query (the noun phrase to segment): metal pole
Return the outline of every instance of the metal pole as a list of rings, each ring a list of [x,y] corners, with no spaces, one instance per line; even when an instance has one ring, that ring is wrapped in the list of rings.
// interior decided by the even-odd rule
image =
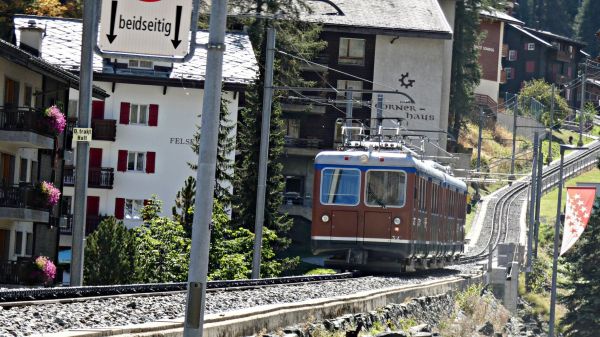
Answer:
[[[554,329],[556,297],[557,267],[559,248],[559,239],[561,220],[562,197],[563,179],[564,148],[561,145],[560,152],[560,164],[559,168],[558,191],[557,210],[556,215],[554,239],[554,247],[553,262],[551,286],[551,300],[550,307],[549,330],[548,337],[554,337]]]
[[[206,288],[210,239],[210,224],[212,219],[213,197],[215,182],[215,177],[221,97],[223,60],[225,33],[227,14],[227,0],[212,1],[209,28],[209,40],[207,46],[207,61],[201,120],[201,131],[202,137],[199,147],[197,178],[197,186],[202,187],[196,189],[195,213],[193,218],[192,241],[187,289],[187,298],[184,328],[184,337],[202,336],[205,307]]]
[[[533,154],[532,177],[531,175],[530,190],[529,215],[529,227],[528,231],[527,252],[527,260],[526,271],[528,277],[531,270],[532,262],[532,258],[533,236],[535,223],[534,220],[535,214],[536,190],[537,161],[539,149],[539,135],[538,131],[534,132]],[[529,291],[529,282],[526,282],[528,289]]]
[[[84,247],[86,214],[86,209],[88,174],[89,146],[89,142],[77,142],[75,175],[74,200],[71,271],[70,282],[70,286],[83,286],[83,281]],[[97,29],[96,15],[97,7],[95,1],[91,0],[85,0],[83,8],[83,20],[82,43],[80,73],[79,101],[78,104],[79,111],[78,120],[78,125],[81,129],[90,127],[92,92],[93,70],[92,66],[93,60],[93,49],[96,43]]]
[[[516,134],[517,126],[518,104],[518,95],[515,95],[515,104],[513,114],[513,128],[512,147],[511,168],[511,175],[508,180],[514,180],[515,178],[514,174],[515,166],[516,144]]]
[[[482,139],[483,123],[484,111],[482,106],[480,106],[479,110],[479,117],[478,136],[477,157],[477,164],[476,168],[478,173],[480,172],[481,168],[481,157]],[[480,194],[479,183],[477,183],[476,186],[476,194],[478,200],[480,196]]]
[[[540,214],[541,202],[543,179],[543,154],[541,150],[541,143],[540,145],[540,149],[538,157],[538,169],[536,187],[536,206],[534,220],[535,220],[534,239],[534,244],[533,255],[534,259],[537,259],[538,242],[540,219],[539,221]]]
[[[376,112],[377,116],[377,127],[378,127],[382,126],[383,110],[384,97],[383,94],[378,94],[377,97],[377,108]]]
[[[276,35],[274,28],[270,27],[267,31],[266,58],[262,118],[259,167],[257,193],[257,199],[255,219],[255,234],[252,267],[252,278],[256,279],[260,278],[261,253],[265,205],[266,183],[268,156],[271,112],[273,91],[273,71],[275,44]]]
[[[345,95],[346,99],[346,115],[347,121],[346,119],[346,124],[347,128],[352,126],[352,122],[351,118],[353,118],[353,103],[352,98],[353,92],[351,91],[346,91]],[[347,135],[349,141],[351,141],[351,132],[352,131],[348,130]],[[349,87],[346,89],[354,89],[350,87]]]
[[[555,96],[554,98],[555,92],[555,87],[552,83],[551,100],[550,117],[550,121],[549,126],[550,124],[548,151],[548,163],[549,165],[552,161],[552,147],[554,120],[554,112]]]
[[[584,70],[582,74],[582,84],[581,97],[580,112],[579,131],[579,135],[578,146],[583,146],[582,131],[583,133],[583,123],[584,113],[585,99],[586,83],[587,67],[588,63],[587,58],[584,66]]]

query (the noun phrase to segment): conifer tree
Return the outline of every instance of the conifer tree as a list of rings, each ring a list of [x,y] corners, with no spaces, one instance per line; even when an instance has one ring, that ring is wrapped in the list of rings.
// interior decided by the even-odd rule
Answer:
[[[193,218],[193,214],[191,211],[195,203],[196,181],[194,177],[190,176],[186,180],[182,189],[176,194],[175,204],[172,208],[173,220],[181,224],[189,238],[191,238]]]
[[[229,101],[222,96],[219,117],[220,122],[219,126],[217,155],[215,176],[216,180],[214,192],[214,198],[218,200],[222,205],[230,205],[232,195],[230,190],[233,177],[234,161],[231,157],[235,149],[235,136],[233,132],[235,125],[229,117],[228,107]],[[200,127],[198,127],[193,139],[191,147],[195,154],[199,155],[200,137]],[[195,171],[197,170],[197,162],[187,164]]]
[[[600,246],[600,199],[597,199],[587,227],[578,241],[573,248],[565,254],[563,266],[567,269],[567,281],[563,286],[566,291],[560,300],[569,310],[560,323],[566,327],[565,337],[596,337],[600,328],[600,320],[598,316],[600,312],[600,301],[598,295],[600,288]]]
[[[585,50],[594,57],[599,56],[600,49],[596,34],[600,29],[600,22],[598,19],[600,16],[600,1],[596,0],[584,0],[575,19],[574,29],[577,39],[587,43]]]
[[[232,204],[234,213],[233,220],[235,226],[254,231],[259,152],[264,76],[264,68],[261,67],[257,81],[247,89],[246,106],[241,112],[238,130],[238,148],[239,158],[236,162],[234,202]],[[262,19],[254,19],[249,22],[248,32],[259,63],[265,65],[266,29],[269,25],[274,25],[277,31],[276,48],[309,59],[325,45],[318,40],[320,30],[318,26],[293,20],[304,10],[308,10],[303,3],[292,0],[278,1],[255,0],[257,1],[239,1],[237,5],[245,12],[261,15],[270,15],[282,12],[287,14],[286,20],[273,22]],[[281,106],[278,99],[287,93],[275,91],[272,106],[267,177],[267,187],[264,225],[279,236],[276,245],[278,252],[289,246],[289,240],[285,236],[292,223],[291,219],[285,214],[281,214],[278,210],[283,201],[282,193],[285,186],[281,160],[284,144],[284,132]],[[275,83],[288,86],[307,85],[300,77],[300,61],[277,54],[275,66]]]

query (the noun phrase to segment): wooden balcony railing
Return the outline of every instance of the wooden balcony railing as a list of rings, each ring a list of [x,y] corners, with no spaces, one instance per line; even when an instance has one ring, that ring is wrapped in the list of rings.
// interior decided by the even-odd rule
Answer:
[[[115,141],[116,137],[116,120],[108,119],[93,119],[92,122],[92,139],[96,140]]]
[[[294,138],[285,136],[285,146],[288,147],[312,148],[321,148],[323,142],[319,139],[314,139]]]
[[[41,110],[28,107],[0,107],[0,130],[15,131],[25,131],[34,132],[46,136],[53,137],[54,134],[49,125]]]
[[[90,167],[88,171],[88,187],[93,188],[99,188],[112,189],[114,181],[114,168],[98,167]],[[76,177],[75,176],[75,170],[73,166],[65,166],[63,177],[63,181],[64,185],[69,186],[74,186]]]

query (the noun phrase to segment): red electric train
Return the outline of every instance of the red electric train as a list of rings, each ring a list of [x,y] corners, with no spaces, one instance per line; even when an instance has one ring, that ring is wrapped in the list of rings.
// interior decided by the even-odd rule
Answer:
[[[463,250],[464,226],[467,202],[467,187],[465,183],[449,174],[447,168],[429,160],[418,159],[414,152],[388,149],[378,146],[376,151],[371,147],[339,151],[325,151],[316,155],[313,200],[311,238],[313,254],[326,254],[325,266],[338,269],[390,272],[413,271],[418,269],[439,268],[459,257]]]

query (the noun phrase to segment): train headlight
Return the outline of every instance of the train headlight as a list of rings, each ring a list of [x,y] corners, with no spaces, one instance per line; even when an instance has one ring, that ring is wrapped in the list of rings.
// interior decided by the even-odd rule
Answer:
[[[360,160],[363,164],[364,163],[368,162],[369,158],[369,156],[365,154],[364,154],[360,156]]]
[[[401,219],[399,217],[395,217],[393,220],[393,223],[396,225],[400,225],[401,223]]]
[[[329,222],[330,219],[328,215],[324,214],[323,216],[322,214],[321,220],[325,223]]]

